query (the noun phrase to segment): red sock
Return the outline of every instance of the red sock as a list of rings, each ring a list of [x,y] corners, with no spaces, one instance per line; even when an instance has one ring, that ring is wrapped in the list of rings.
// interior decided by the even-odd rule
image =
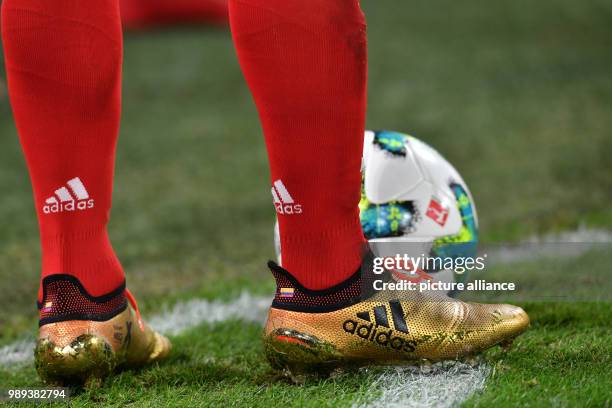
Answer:
[[[230,0],[230,22],[240,63],[257,105],[267,143],[273,187],[272,191],[280,225],[283,265],[305,286],[312,289],[323,289],[337,284],[356,272],[359,267],[365,240],[360,226],[358,205],[361,181],[360,169],[365,121],[367,60],[365,22],[357,0]]]
[[[2,0],[2,32],[10,98],[21,142],[30,172],[39,222],[42,248],[42,275],[67,274],[78,278],[91,295],[99,296],[119,287],[124,282],[124,274],[109,242],[106,228],[110,212],[116,141],[120,116],[122,42],[118,0]]]
[[[121,0],[121,13],[124,26],[128,28],[144,28],[152,26],[166,25],[180,23],[194,23],[227,24],[228,20],[228,15],[227,0]]]

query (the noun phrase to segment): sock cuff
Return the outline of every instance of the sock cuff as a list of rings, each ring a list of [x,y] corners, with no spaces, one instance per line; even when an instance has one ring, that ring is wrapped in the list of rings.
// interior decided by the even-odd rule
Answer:
[[[127,301],[125,293],[125,281],[112,291],[100,296],[92,296],[75,276],[63,274],[54,274],[42,279],[42,302],[37,302],[39,313],[39,326],[65,321],[76,320],[107,321],[125,310],[127,306]]]
[[[344,308],[359,302],[362,291],[362,281],[361,266],[348,278],[342,282],[327,289],[316,290],[310,289],[304,286],[288,271],[272,261],[268,261],[268,265],[276,281],[277,288],[272,307],[285,310],[316,313],[330,312]]]

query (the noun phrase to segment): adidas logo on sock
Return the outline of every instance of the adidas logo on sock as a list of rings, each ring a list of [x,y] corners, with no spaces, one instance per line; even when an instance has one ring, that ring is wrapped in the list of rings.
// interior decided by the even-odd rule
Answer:
[[[278,214],[288,215],[299,214],[303,212],[301,204],[296,204],[281,180],[280,180],[275,181],[271,190],[274,202],[275,208]]]
[[[405,319],[403,309],[399,301],[395,300],[389,302],[389,307],[394,328],[391,327],[388,317],[387,307],[384,305],[377,306],[373,308],[374,320],[372,323],[370,311],[359,312],[355,315],[361,322],[351,319],[346,320],[343,324],[344,331],[352,335],[356,335],[363,339],[377,344],[384,347],[389,347],[394,350],[406,352],[410,353],[416,351],[417,342],[414,340],[406,340],[400,335],[396,335],[396,331],[401,333],[408,334],[408,328]]]
[[[65,212],[71,212],[77,210],[86,210],[94,207],[94,200],[90,198],[89,194],[82,182],[78,177],[68,180],[67,185],[60,188],[55,191],[54,195],[45,200],[45,204],[42,211],[46,214],[51,214]]]

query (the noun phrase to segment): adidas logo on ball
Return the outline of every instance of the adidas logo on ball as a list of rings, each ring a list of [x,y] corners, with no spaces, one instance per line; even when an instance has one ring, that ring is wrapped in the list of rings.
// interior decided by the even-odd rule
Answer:
[[[413,340],[407,340],[399,335],[396,335],[395,331],[408,334],[408,329],[401,304],[397,301],[391,301],[389,304],[394,325],[395,330],[392,329],[388,319],[386,306],[376,306],[373,311],[374,313],[374,323],[371,320],[369,311],[357,313],[357,318],[368,323],[361,323],[355,320],[349,319],[343,323],[343,327],[344,331],[352,335],[356,335],[363,339],[374,343],[384,347],[389,347],[394,350],[410,353],[416,351],[417,342]]]
[[[275,181],[271,190],[274,202],[275,208],[278,214],[287,215],[300,214],[303,212],[301,204],[296,204],[281,180],[280,179]]]
[[[58,189],[54,192],[54,195],[45,200],[45,204],[42,211],[46,214],[51,214],[65,212],[81,211],[94,208],[94,200],[90,196],[82,182],[77,176],[76,178],[69,180],[66,185]]]

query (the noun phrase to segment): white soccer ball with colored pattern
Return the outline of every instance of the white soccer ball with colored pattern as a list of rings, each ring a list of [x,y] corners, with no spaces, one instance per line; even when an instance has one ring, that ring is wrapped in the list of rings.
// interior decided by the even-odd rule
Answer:
[[[478,220],[473,198],[465,182],[457,170],[437,151],[417,138],[394,131],[365,131],[362,172],[363,176],[362,197],[359,205],[362,229],[376,256],[384,257],[406,254],[413,257],[427,256],[444,258],[475,257],[478,240]],[[465,281],[466,273],[458,273],[451,269],[437,268],[424,268],[425,272],[438,281],[448,282]],[[278,224],[275,230],[275,245],[278,260],[282,262]]]

